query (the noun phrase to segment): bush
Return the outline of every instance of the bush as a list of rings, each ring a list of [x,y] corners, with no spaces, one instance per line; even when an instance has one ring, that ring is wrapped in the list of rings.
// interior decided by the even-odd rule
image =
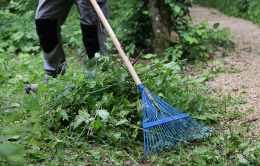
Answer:
[[[209,29],[207,28],[208,24],[207,20],[202,22],[194,26],[187,26],[187,30],[186,28],[178,27],[179,29],[177,31],[180,35],[180,41],[176,44],[174,46],[170,47],[165,51],[164,56],[166,59],[170,58],[174,61],[175,61],[182,58],[187,58],[190,60],[205,58],[207,58],[211,55],[209,55],[212,51],[216,51],[220,47],[222,47],[228,49],[234,49],[234,38],[230,33],[230,29],[226,27],[222,30],[216,30]],[[215,23],[213,27],[216,29],[219,27],[219,23]]]
[[[22,2],[19,3],[11,1],[8,5],[4,7],[4,6],[0,8],[1,21],[0,24],[0,53],[4,53],[4,52],[8,53],[9,56],[14,57],[15,57],[17,52],[21,51],[21,50],[25,52],[33,52],[38,51],[41,49],[38,45],[38,37],[35,30],[34,19],[35,11],[33,10],[27,10],[26,7],[26,3],[22,3]]]

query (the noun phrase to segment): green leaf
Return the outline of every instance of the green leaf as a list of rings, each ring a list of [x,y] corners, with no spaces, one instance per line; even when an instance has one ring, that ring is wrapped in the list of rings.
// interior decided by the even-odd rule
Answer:
[[[239,148],[243,149],[245,147],[250,143],[248,142],[246,142],[241,144],[240,143]]]
[[[97,71],[95,70],[88,70],[85,75],[85,78],[88,79],[94,79],[96,77]]]
[[[114,133],[114,135],[113,135],[115,139],[119,139],[121,137],[121,133],[119,131],[118,133]]]
[[[22,155],[25,151],[24,146],[16,144],[1,144],[0,147],[0,157],[1,159],[10,160],[16,162],[24,162],[24,159]]]
[[[122,117],[127,115],[132,111],[130,110],[124,110],[120,111],[120,116],[122,116]]]
[[[14,33],[11,38],[15,41],[21,39],[23,37],[24,33],[22,32],[16,32],[18,33]]]
[[[163,78],[166,78],[173,70],[174,69],[168,68],[167,68],[165,73],[163,74]]]
[[[118,106],[114,106],[111,112],[112,115],[114,113],[112,112],[119,111],[120,110]]]
[[[230,29],[229,27],[225,27],[224,29],[223,27],[223,31],[228,31],[229,33]]]
[[[247,103],[247,102],[241,99],[242,100],[238,100],[232,99],[235,101],[231,104],[237,105],[238,104],[243,104]]]
[[[84,75],[82,75],[77,81],[81,82],[84,78]]]
[[[249,161],[244,158],[242,154],[237,154],[238,160],[240,161],[237,161],[241,164],[245,164],[246,165],[250,163]]]
[[[157,65],[161,68],[163,68],[163,64],[161,63],[157,63]]]
[[[169,68],[175,70],[180,70],[180,67],[177,63],[172,61],[173,62],[170,62],[166,64],[164,64],[164,68],[166,69]]]
[[[100,110],[97,110],[97,113],[99,116],[100,117],[104,120],[106,120],[109,116],[110,115],[108,111],[104,109]]]
[[[116,123],[116,126],[123,124],[129,121],[127,119],[123,119],[119,121]]]
[[[78,116],[75,118],[76,120],[73,124],[73,129],[77,128],[84,120],[82,119]]]
[[[11,107],[20,107],[20,104],[18,103],[15,103],[11,104]]]
[[[215,23],[213,26],[214,29],[218,29],[218,28],[220,24],[221,23]]]
[[[198,46],[203,50],[205,50],[205,47],[202,45]]]
[[[27,108],[29,111],[35,110],[39,108],[39,103],[36,99],[35,101],[33,101],[30,103],[29,104]]]
[[[93,156],[94,159],[99,160],[102,158],[102,154],[101,156],[100,152],[94,152],[92,156]]]
[[[89,115],[86,111],[80,110],[78,111],[79,115],[79,119],[80,118],[84,121],[86,122],[84,123],[88,123],[94,121],[94,118]]]
[[[94,129],[97,130],[101,127],[101,121],[99,116],[94,123]]]
[[[95,140],[95,143],[98,144],[101,138],[101,134],[99,133]]]
[[[96,101],[94,100],[94,96],[89,96],[87,100],[88,102],[88,104],[90,107],[91,108],[94,110],[96,110]]]
[[[201,83],[207,80],[207,77],[200,77],[200,78],[193,80],[190,81],[193,83]]]
[[[230,35],[228,35],[227,38],[232,41],[234,41],[234,36]]]
[[[163,130],[163,128],[156,128],[151,131],[151,132],[155,132],[158,131]]]
[[[3,48],[9,46],[9,45],[6,41],[5,43],[1,43],[0,46],[0,48]]]
[[[96,81],[92,81],[88,84],[90,84],[90,87],[91,89],[95,87],[97,82]]]
[[[219,114],[204,114],[206,115],[201,115],[193,116],[193,118],[200,119],[201,120],[205,120],[209,119],[212,120],[216,120],[221,117],[223,117]]]
[[[248,113],[253,113],[256,112],[252,109],[249,109],[245,112]]]
[[[175,5],[174,8],[174,14],[177,15],[181,12],[181,8],[179,6]]]
[[[245,156],[248,156],[256,150],[256,147],[252,148],[250,148],[246,149],[243,153]]]
[[[79,110],[78,113],[79,113],[79,117],[84,120],[87,120],[90,116],[88,113],[82,110]]]
[[[64,119],[68,120],[68,115],[66,111],[67,110],[62,110],[61,109],[60,114]]]
[[[143,11],[143,14],[146,15],[150,15],[150,12],[148,11]]]
[[[95,53],[95,57],[98,58],[102,57],[101,56],[101,54],[99,53]]]
[[[134,49],[129,50],[130,53],[133,54],[134,53]]]
[[[154,54],[145,54],[147,55],[143,56],[143,58],[148,58],[146,59],[152,58],[158,56]]]
[[[238,132],[242,132],[244,128],[245,127],[241,126],[238,128]]]

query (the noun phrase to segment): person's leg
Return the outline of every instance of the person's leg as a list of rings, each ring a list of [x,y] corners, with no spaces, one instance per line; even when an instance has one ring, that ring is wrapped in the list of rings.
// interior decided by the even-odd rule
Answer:
[[[90,60],[91,59],[95,57],[95,53],[99,52],[102,55],[106,56],[107,54],[107,39],[106,30],[100,21],[90,1],[82,0],[76,0],[76,4],[80,14],[80,19],[83,38],[83,41],[86,51],[87,54],[84,59],[83,66],[83,70],[86,66],[87,55]],[[106,17],[109,17],[108,8],[108,1],[106,0],[98,0],[100,6]],[[90,68],[93,64],[89,64]]]
[[[35,20],[36,28],[38,36],[39,36],[40,44],[43,53],[44,61],[44,69],[46,72],[46,76],[56,77],[57,71],[64,70],[67,68],[65,55],[63,49],[61,34],[61,26],[65,21],[72,6],[74,2],[73,0],[57,0],[53,1],[49,0],[40,0],[36,13]]]
[[[44,70],[46,71],[46,75],[42,81],[44,82],[48,81],[48,76],[52,76],[54,79],[57,75],[57,72],[61,72],[62,70],[64,74],[67,67],[65,55],[63,49],[61,34],[61,26],[65,21],[72,6],[75,0],[39,0],[38,8],[37,9],[35,18],[36,30],[39,37],[40,45],[43,53],[44,61]],[[30,94],[30,91],[36,92],[39,84],[31,84],[26,87],[26,92]]]

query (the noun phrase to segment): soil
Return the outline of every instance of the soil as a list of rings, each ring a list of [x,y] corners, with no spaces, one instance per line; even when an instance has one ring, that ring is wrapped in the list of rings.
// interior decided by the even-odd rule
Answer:
[[[198,23],[205,20],[209,20],[209,28],[213,29],[213,25],[216,23],[221,23],[218,29],[222,29],[225,27],[229,27],[232,35],[234,35],[235,39],[236,47],[236,51],[230,54],[223,59],[225,65],[228,65],[235,69],[235,72],[226,72],[217,77],[213,80],[208,81],[206,84],[209,88],[215,89],[215,91],[212,95],[219,98],[221,94],[227,97],[231,94],[231,97],[237,100],[245,101],[247,103],[235,105],[230,109],[226,109],[227,113],[234,113],[234,111],[239,112],[240,116],[237,120],[223,121],[220,122],[223,123],[239,126],[244,125],[251,123],[253,124],[249,131],[243,133],[243,131],[238,134],[245,136],[260,136],[260,29],[258,25],[254,24],[250,21],[247,21],[242,19],[230,17],[223,14],[217,10],[193,5],[191,12],[191,16],[194,23]],[[247,112],[251,109],[255,111],[252,113]],[[219,52],[217,56],[221,56],[222,52]],[[244,112],[246,116],[241,116]]]

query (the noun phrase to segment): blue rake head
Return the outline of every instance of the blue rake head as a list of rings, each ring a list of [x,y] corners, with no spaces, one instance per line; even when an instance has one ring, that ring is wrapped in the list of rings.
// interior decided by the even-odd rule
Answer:
[[[142,94],[143,115],[144,151],[144,158],[149,155],[162,152],[166,150],[170,150],[174,148],[183,143],[186,143],[211,136],[215,131],[209,128],[189,117],[188,115],[181,112],[150,92],[150,91],[141,84],[138,87]]]

